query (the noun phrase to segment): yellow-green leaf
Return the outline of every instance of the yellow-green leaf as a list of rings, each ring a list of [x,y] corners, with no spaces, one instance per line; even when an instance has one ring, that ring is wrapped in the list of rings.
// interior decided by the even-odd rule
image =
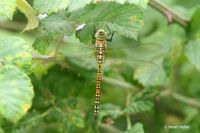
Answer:
[[[12,20],[13,14],[16,8],[16,0],[0,0],[0,16],[6,16],[11,20]]]
[[[15,123],[19,120],[25,115],[32,104],[32,99],[34,95],[33,88],[33,87],[30,80],[28,76],[21,71],[16,67],[11,65],[6,65],[2,67],[0,67],[0,113],[1,117],[3,117]]]
[[[24,13],[28,20],[28,23],[25,28],[24,31],[33,29],[37,27],[38,27],[39,23],[39,21],[36,15],[35,15],[33,10],[31,6],[24,0],[17,0],[17,8],[23,13]]]
[[[16,37],[10,37],[0,42],[0,59],[1,63],[8,65],[14,65],[28,72],[30,70],[32,58],[31,52],[31,48],[23,39]]]

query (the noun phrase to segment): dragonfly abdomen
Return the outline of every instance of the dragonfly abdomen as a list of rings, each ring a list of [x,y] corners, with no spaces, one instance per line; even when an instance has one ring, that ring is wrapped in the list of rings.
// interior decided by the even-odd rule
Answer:
[[[102,64],[98,64],[97,75],[96,84],[96,88],[95,103],[94,116],[95,120],[98,116],[99,114],[99,108],[100,104],[99,106],[100,102],[100,85],[102,77]]]
[[[102,66],[105,56],[105,41],[101,41],[97,40],[96,43],[96,52],[97,68],[97,72],[96,87],[95,103],[94,115],[94,119],[96,119],[97,118],[99,114],[100,102],[100,88],[102,77]]]

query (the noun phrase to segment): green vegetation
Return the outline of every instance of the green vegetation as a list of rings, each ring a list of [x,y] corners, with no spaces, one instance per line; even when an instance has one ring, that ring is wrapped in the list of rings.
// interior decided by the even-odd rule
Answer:
[[[156,0],[41,0],[0,0],[0,133],[200,133],[200,85],[200,4],[199,0],[164,0],[162,1]],[[101,85],[101,92],[100,115],[97,120],[93,120],[93,113],[95,96],[96,74],[96,69],[97,65],[94,53],[94,34],[98,28],[103,28],[107,33],[114,32],[112,42],[108,42],[108,49],[105,56],[106,60],[103,66],[103,77]]]

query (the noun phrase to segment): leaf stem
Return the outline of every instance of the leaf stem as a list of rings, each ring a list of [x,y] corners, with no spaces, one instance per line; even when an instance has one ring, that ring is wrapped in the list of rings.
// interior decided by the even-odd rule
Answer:
[[[158,0],[150,0],[149,5],[150,3],[151,8],[152,7],[167,17],[169,23],[171,23],[175,22],[179,24],[184,27],[187,27],[189,23],[189,19],[184,16],[181,15],[169,7],[169,6],[162,2]]]

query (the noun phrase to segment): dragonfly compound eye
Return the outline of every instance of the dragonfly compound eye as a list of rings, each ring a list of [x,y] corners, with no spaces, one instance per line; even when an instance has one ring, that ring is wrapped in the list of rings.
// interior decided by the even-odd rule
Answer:
[[[101,36],[105,35],[104,34],[104,32],[99,32],[98,34]]]

